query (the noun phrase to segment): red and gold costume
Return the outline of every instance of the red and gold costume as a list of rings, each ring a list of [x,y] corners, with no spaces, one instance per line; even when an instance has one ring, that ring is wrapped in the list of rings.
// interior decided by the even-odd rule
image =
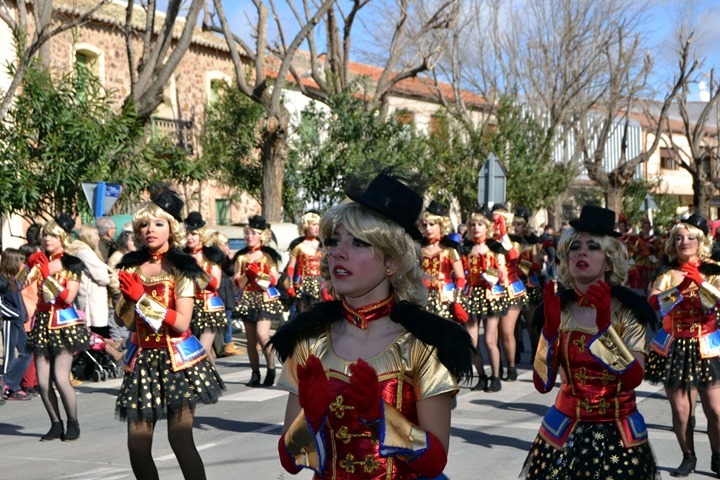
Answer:
[[[293,393],[298,393],[297,365],[304,365],[309,355],[314,355],[320,359],[325,369],[334,401],[330,405],[325,425],[321,428],[322,442],[327,453],[326,465],[320,474],[314,475],[316,479],[351,480],[361,479],[368,480],[393,479],[400,480],[424,478],[413,470],[397,456],[381,456],[377,430],[359,420],[352,407],[344,402],[343,393],[349,384],[351,362],[342,359],[333,353],[329,324],[323,333],[297,342],[292,355],[286,361],[278,384]],[[401,421],[417,424],[416,401],[444,393],[458,393],[457,383],[446,367],[438,360],[436,350],[415,338],[409,331],[403,331],[382,353],[367,360],[378,374],[384,402],[390,407],[386,408],[386,417],[390,418],[390,411]],[[317,456],[303,449],[312,449],[312,436],[309,444],[305,445],[289,445],[289,450],[297,446],[301,449],[288,452],[296,458],[304,458],[310,462],[302,465],[317,469]],[[412,445],[415,450],[422,450],[425,437],[419,435]],[[390,442],[403,443],[403,438],[391,438]],[[390,429],[386,429],[386,439],[391,435]]]
[[[298,300],[303,304],[300,310],[302,311],[321,300],[322,278],[320,272],[320,262],[322,258],[322,251],[303,241],[294,247],[290,252],[290,257],[296,259],[296,264],[292,281]]]
[[[201,259],[198,264],[207,275],[196,279],[195,284],[195,301],[193,311],[193,316],[191,326],[195,335],[199,336],[207,327],[214,331],[224,329],[227,325],[227,316],[225,310],[225,306],[217,292],[217,286],[212,287],[213,281],[213,269],[217,271],[220,267],[214,262],[209,259],[203,254]]]
[[[538,435],[528,455],[523,470],[523,478],[567,480],[581,478],[590,478],[603,469],[603,463],[613,468],[612,479],[655,479],[659,477],[653,453],[648,442],[645,422],[637,408],[634,388],[628,388],[621,380],[622,371],[635,360],[630,351],[641,352],[645,350],[645,325],[631,309],[615,300],[611,309],[611,326],[604,332],[598,332],[596,325],[591,328],[580,326],[567,306],[562,309],[558,336],[553,339],[541,337],[534,363],[534,372],[543,385],[541,394],[553,389],[557,372],[561,369],[561,386],[554,405],[545,415]]]
[[[174,309],[176,299],[182,297],[193,297],[195,293],[195,280],[174,268],[166,273],[153,277],[147,277],[142,274],[139,266],[124,267],[130,273],[138,273],[142,282],[145,294],[137,303],[121,298],[116,307],[116,315],[123,320],[128,327],[133,330],[125,357],[125,374],[116,403],[116,414],[120,419],[137,420],[142,419],[154,421],[160,418],[166,418],[185,406],[193,406],[199,403],[215,403],[224,387],[215,367],[210,363],[202,346],[189,330],[180,333],[163,321],[168,309]]]
[[[647,364],[645,378],[654,383],[663,383],[667,388],[678,389],[693,389],[699,387],[707,387],[717,384],[720,379],[720,334],[717,321],[717,303],[720,299],[720,265],[706,262],[699,265],[699,271],[704,274],[704,281],[700,287],[691,282],[686,286],[679,281],[680,276],[673,275],[674,269],[667,270],[659,275],[654,282],[652,289],[660,291],[659,295],[651,297],[651,304],[657,308],[662,317],[662,327],[650,344],[650,351]]]
[[[69,282],[80,282],[82,263],[77,257],[61,253],[62,268],[44,279],[37,268],[25,268],[21,270],[17,277],[18,284],[23,284],[26,279],[37,284],[38,299],[34,323],[28,337],[27,348],[35,354],[56,354],[63,350],[74,352],[83,351],[89,349],[89,335],[85,321],[71,304],[67,304],[59,296]],[[68,265],[79,266],[71,269]]]
[[[538,273],[541,267],[537,259],[541,249],[539,244],[528,240],[522,237],[518,238],[519,242],[514,241],[516,237],[512,235],[513,241],[513,246],[519,253],[517,272],[520,278],[525,285],[527,294],[527,301],[535,305],[539,303],[542,299],[542,285],[538,277]]]
[[[505,256],[492,251],[483,240],[468,251],[465,257],[466,281],[465,310],[471,315],[475,315],[479,318],[494,316],[502,316],[507,312],[507,308],[504,304],[503,300],[505,293],[500,277],[501,266],[505,263]],[[480,253],[484,246],[488,250],[484,253]]]
[[[455,296],[455,284],[453,280],[453,263],[462,259],[456,249],[440,244],[440,250],[431,256],[423,250],[422,268],[427,277],[425,280],[425,284],[428,290],[428,300],[426,306],[427,310],[440,316],[447,319],[454,319],[450,305],[457,300]]]
[[[240,272],[247,274],[254,263],[258,266],[259,272],[255,278],[249,279],[236,303],[233,314],[233,319],[239,319],[245,322],[256,322],[260,320],[282,320],[283,306],[279,298],[279,291],[275,295],[276,290],[271,275],[271,271],[277,272],[277,262],[267,247],[263,247],[263,254],[258,260],[250,260],[248,255],[252,252],[247,248],[241,251],[235,261],[235,270],[236,274]]]
[[[636,289],[646,289],[645,281],[657,268],[660,264],[660,260],[658,254],[662,249],[657,236],[641,234],[637,235],[632,235],[627,238],[626,246],[630,255],[634,262],[633,271],[628,273],[629,279],[629,287]]]

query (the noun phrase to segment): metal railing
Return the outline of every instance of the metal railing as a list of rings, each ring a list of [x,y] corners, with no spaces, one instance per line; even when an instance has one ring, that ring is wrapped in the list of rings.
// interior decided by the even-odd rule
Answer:
[[[152,138],[170,138],[175,146],[186,149],[191,156],[196,152],[195,147],[194,128],[193,121],[189,120],[180,120],[158,117],[152,117],[148,125],[148,129],[147,134]]]

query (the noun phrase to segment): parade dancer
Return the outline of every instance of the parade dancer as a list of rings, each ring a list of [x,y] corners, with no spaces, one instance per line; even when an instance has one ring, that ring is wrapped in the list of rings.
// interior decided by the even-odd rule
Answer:
[[[152,456],[152,445],[155,427],[159,419],[167,418],[169,442],[185,479],[206,479],[203,462],[193,440],[193,423],[197,403],[215,403],[225,387],[200,342],[190,331],[196,280],[205,274],[193,257],[180,251],[186,238],[180,213],[184,202],[172,191],[165,189],[158,192],[133,215],[132,224],[139,250],[126,254],[118,265],[121,298],[115,308],[116,319],[132,331],[124,360],[125,373],[116,402],[116,416],[127,423],[128,436],[127,443],[132,469],[137,479],[158,479],[158,471]]]
[[[441,474],[447,461],[452,397],[458,392],[458,381],[471,374],[473,347],[465,330],[457,323],[447,321],[421,308],[426,295],[422,285],[421,254],[416,242],[421,237],[415,223],[422,207],[422,197],[391,174],[382,173],[363,190],[347,190],[350,200],[333,208],[322,218],[320,232],[327,252],[322,262],[322,273],[340,300],[321,303],[280,328],[272,341],[284,362],[279,384],[290,391],[282,434],[278,446],[281,464],[293,475],[303,468],[314,469],[314,479],[397,479],[446,478]]]
[[[588,204],[582,210],[580,218],[570,222],[571,227],[562,234],[558,247],[558,279],[568,289],[555,294],[554,282],[545,283],[542,308],[537,313],[545,317],[542,334],[534,362],[533,380],[537,390],[545,394],[553,388],[559,370],[561,383],[555,403],[545,415],[539,432],[526,459],[520,478],[550,480],[573,480],[608,475],[617,480],[660,480],[660,475],[648,439],[644,420],[637,408],[635,389],[642,381],[646,325],[652,325],[655,320],[654,312],[645,299],[620,285],[625,281],[629,267],[627,253],[614,230],[615,212]]]
[[[321,243],[318,239],[320,215],[315,210],[307,211],[302,217],[298,229],[300,237],[290,245],[290,257],[287,268],[287,275],[291,283],[287,290],[290,297],[295,298],[297,313],[308,310],[311,306],[321,301],[322,278],[319,269],[322,256]]]

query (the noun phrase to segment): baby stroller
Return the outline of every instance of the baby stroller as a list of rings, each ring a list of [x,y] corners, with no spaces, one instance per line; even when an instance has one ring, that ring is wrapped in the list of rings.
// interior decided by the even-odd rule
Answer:
[[[118,363],[108,350],[118,351],[108,345],[109,340],[94,332],[89,331],[90,337],[90,349],[77,355],[74,357],[72,370],[77,378],[90,379],[96,382],[104,381],[108,378],[117,378],[119,371]]]

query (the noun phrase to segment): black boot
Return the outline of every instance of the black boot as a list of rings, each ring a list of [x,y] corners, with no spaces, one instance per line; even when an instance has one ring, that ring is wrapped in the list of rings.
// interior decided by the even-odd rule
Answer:
[[[494,376],[490,376],[489,378],[489,382],[487,384],[484,389],[485,392],[497,392],[501,390],[501,381],[499,377]]]
[[[260,386],[260,374],[259,370],[253,370],[252,372],[250,381],[245,385],[251,387],[256,387]]]
[[[66,442],[67,441],[72,441],[78,439],[80,435],[80,431],[79,424],[78,420],[67,420],[67,428],[65,433],[62,437],[62,441]]]
[[[695,471],[697,460],[695,453],[683,453],[683,459],[679,467],[669,474],[674,477],[687,477],[691,473]]]
[[[718,478],[720,478],[720,453],[713,453],[711,457],[711,470],[715,473]]]
[[[63,424],[62,420],[57,422],[52,422],[50,430],[46,434],[41,437],[40,441],[50,441],[61,438],[64,434]]]
[[[484,391],[488,383],[488,377],[487,375],[483,375],[478,377],[478,381],[476,385],[470,389],[472,390],[470,391]]]
[[[274,385],[274,383],[276,371],[274,368],[267,370],[266,376],[263,382],[263,386],[270,386]]]
[[[510,382],[513,382],[517,380],[518,374],[516,367],[508,367],[507,370],[507,374],[505,378],[503,380]]]

